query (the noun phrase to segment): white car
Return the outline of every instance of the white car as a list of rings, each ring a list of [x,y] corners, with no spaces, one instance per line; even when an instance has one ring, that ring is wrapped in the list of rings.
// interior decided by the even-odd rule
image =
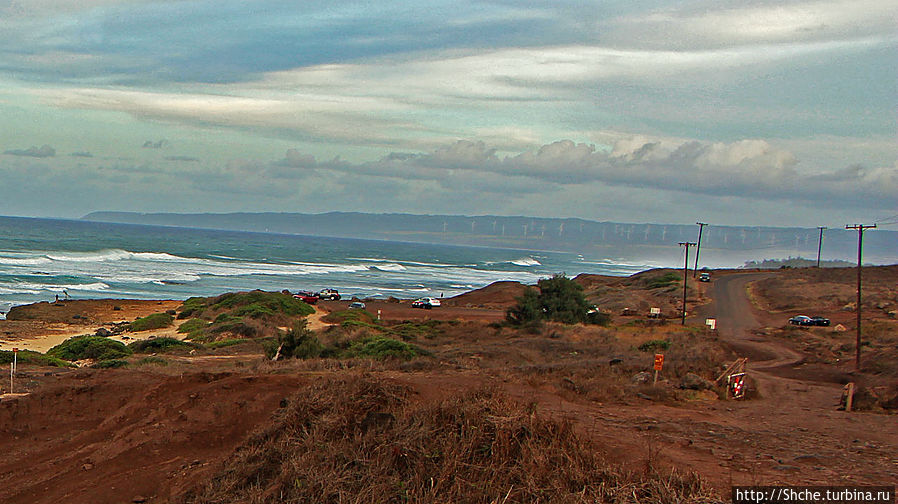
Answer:
[[[430,309],[435,307],[439,307],[441,304],[438,298],[425,297],[416,300],[412,302],[411,306],[415,308],[419,308]]]

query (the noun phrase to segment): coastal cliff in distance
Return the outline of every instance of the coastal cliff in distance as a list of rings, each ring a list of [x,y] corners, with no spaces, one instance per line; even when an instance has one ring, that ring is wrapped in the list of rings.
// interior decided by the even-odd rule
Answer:
[[[676,248],[681,241],[697,241],[697,225],[603,222],[574,218],[544,218],[520,216],[469,216],[447,215],[381,214],[349,212],[332,212],[316,214],[292,213],[202,213],[192,214],[170,213],[94,212],[81,218],[88,221],[260,232],[427,243],[481,246],[602,254],[612,251],[617,256],[650,257],[660,249]],[[741,251],[740,256],[761,258],[794,256],[817,257],[818,228],[806,228],[719,226],[710,225],[703,228],[702,250]],[[876,230],[864,234],[864,261],[875,263],[894,263],[898,249],[898,231]],[[851,260],[856,256],[857,232],[833,228],[826,230],[824,257]]]

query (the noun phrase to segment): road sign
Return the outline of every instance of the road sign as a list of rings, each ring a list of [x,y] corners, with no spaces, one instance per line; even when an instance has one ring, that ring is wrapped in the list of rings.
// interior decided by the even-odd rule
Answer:
[[[15,348],[15,347],[11,350],[15,353],[19,352],[18,351],[18,348]]]
[[[716,329],[716,319],[712,318],[708,318],[707,320],[706,318],[705,324],[712,330]]]
[[[736,399],[743,397],[745,393],[745,373],[732,374],[728,378],[728,382],[731,396]]]
[[[661,371],[663,366],[664,359],[664,355],[662,354],[655,354],[654,359],[654,370],[659,371]]]

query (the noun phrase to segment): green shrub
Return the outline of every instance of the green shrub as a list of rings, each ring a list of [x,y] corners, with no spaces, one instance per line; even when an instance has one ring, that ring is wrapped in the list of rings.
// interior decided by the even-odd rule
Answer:
[[[589,306],[580,285],[562,275],[558,274],[549,279],[541,279],[538,283],[538,291],[528,288],[521,297],[517,298],[517,304],[506,312],[506,320],[513,325],[533,327],[538,327],[540,321],[547,320],[571,324],[600,319],[588,317]]]
[[[288,316],[306,316],[314,313],[314,309],[306,303],[287,294],[267,292],[257,290],[245,293],[227,293],[213,299],[210,308],[214,310],[229,310],[234,308],[241,307],[249,313],[268,314],[280,314]]]
[[[356,309],[352,310],[344,310],[332,312],[323,317],[322,316],[322,321],[334,324],[342,324],[348,321],[353,321],[362,322],[373,325],[378,323],[375,316],[366,310],[361,310]]]
[[[672,272],[668,272],[663,275],[644,279],[644,282],[647,288],[653,289],[669,287],[680,282],[680,275]]]
[[[220,321],[216,321],[208,330],[216,334],[225,333],[229,333],[246,337],[253,337],[257,335],[258,331],[254,326],[249,325],[240,317],[226,316]]]
[[[260,303],[253,303],[235,309],[232,313],[236,316],[248,316],[252,318],[260,318],[266,316],[271,316],[275,315],[275,310],[270,306]]]
[[[304,359],[315,358],[321,355],[323,347],[316,336],[308,329],[306,320],[299,320],[290,331],[278,337],[278,345],[266,347],[266,353],[270,359],[277,354],[279,347],[281,358],[295,358]]]
[[[177,317],[179,319],[185,319],[192,316],[200,314],[207,306],[207,298],[199,297],[191,297],[184,301],[184,303],[179,307],[180,312]]]
[[[165,337],[136,341],[127,346],[134,353],[148,353],[163,352],[173,350],[184,349],[201,348],[201,345],[194,343],[179,340],[175,338]]]
[[[130,331],[135,332],[158,329],[164,328],[173,324],[173,317],[167,313],[156,313],[137,319],[129,325]]]
[[[29,364],[41,366],[64,367],[68,367],[73,366],[71,362],[59,358],[46,355],[39,352],[27,350],[18,351],[18,355],[16,359],[17,363],[25,364]],[[0,351],[0,364],[8,364],[13,362],[14,358],[14,352],[10,351]]]
[[[664,340],[652,340],[643,343],[637,347],[640,351],[647,352],[661,350],[665,350],[669,349],[671,345],[670,341]]]
[[[88,335],[84,335],[67,339],[62,343],[48,350],[47,354],[53,357],[70,361],[83,360],[83,359],[106,360],[115,359],[131,355],[132,351],[127,347],[123,343],[103,337]]]
[[[188,334],[199,331],[203,329],[209,325],[207,321],[197,318],[193,318],[181,324],[178,328],[178,333],[186,333]]]
[[[119,359],[109,359],[100,361],[92,365],[91,368],[101,369],[118,368],[124,367],[129,365],[128,361]]]
[[[405,342],[390,338],[378,335],[374,335],[364,337],[358,340],[351,342],[348,348],[344,353],[349,357],[369,357],[377,359],[382,359],[391,357],[408,360],[425,353],[415,347]]]

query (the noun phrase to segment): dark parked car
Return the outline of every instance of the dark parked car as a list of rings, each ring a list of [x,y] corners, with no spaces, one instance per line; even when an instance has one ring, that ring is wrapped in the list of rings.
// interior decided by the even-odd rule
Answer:
[[[809,326],[816,325],[811,317],[803,315],[799,315],[793,317],[789,319],[789,323],[793,325],[804,326]]]
[[[813,316],[815,317],[811,317],[812,325],[819,326],[830,326],[831,323],[830,319],[828,319],[824,317],[818,316]]]
[[[360,309],[364,310],[366,307],[365,303],[359,302],[354,302],[348,305],[348,309]]]

